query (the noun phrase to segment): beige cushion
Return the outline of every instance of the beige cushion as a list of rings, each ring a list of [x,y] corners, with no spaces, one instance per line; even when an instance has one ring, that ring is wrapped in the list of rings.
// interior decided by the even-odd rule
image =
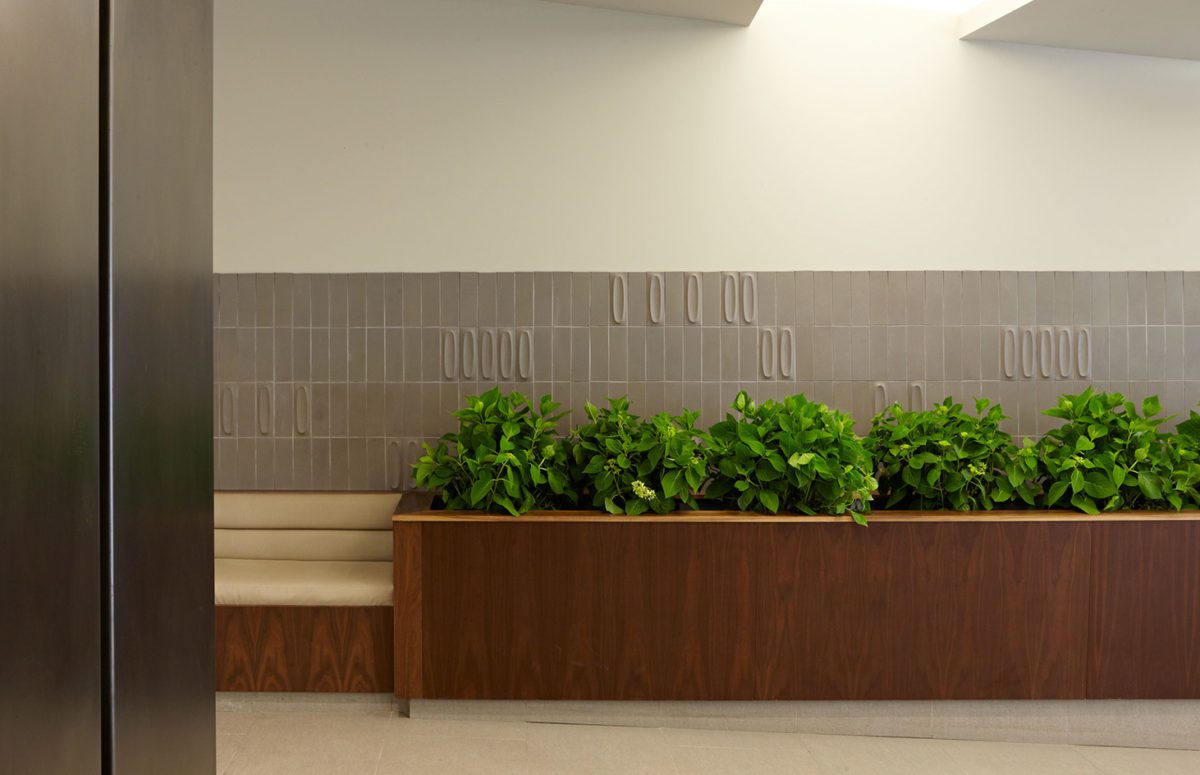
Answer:
[[[216,529],[214,537],[215,558],[241,559],[353,561],[390,561],[392,557],[392,532],[383,530],[302,530]]]
[[[214,496],[214,519],[216,528],[269,529],[293,528],[298,529],[349,529],[390,530],[392,515],[399,500],[399,493],[389,493],[237,492],[216,492]]]
[[[392,564],[388,562],[368,562],[217,559],[215,563],[215,605],[313,606],[392,606]]]

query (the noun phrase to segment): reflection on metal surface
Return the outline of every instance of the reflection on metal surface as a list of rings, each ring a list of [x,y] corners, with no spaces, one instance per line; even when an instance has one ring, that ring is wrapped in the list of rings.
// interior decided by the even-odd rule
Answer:
[[[102,771],[101,677],[100,348],[99,100],[100,26],[97,4],[68,0],[8,0],[0,5],[0,373],[0,555],[0,772],[48,775],[88,775]],[[203,386],[201,417],[211,437],[212,382]],[[203,369],[192,371],[196,382],[206,379]],[[196,363],[212,362],[211,351]]]

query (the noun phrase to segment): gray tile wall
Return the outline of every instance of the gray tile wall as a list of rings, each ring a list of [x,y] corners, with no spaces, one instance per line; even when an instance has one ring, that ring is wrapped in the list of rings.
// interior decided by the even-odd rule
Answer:
[[[875,411],[893,401],[920,408],[951,394],[963,401],[982,395],[1002,403],[1009,417],[1006,428],[1017,437],[1044,434],[1053,421],[1039,413],[1059,395],[1088,385],[1122,391],[1136,399],[1157,393],[1170,413],[1184,415],[1200,398],[1200,273],[916,272],[491,273],[277,275],[215,275],[214,440],[218,489],[378,489],[404,487],[421,443],[455,427],[451,413],[468,396],[496,384],[535,396],[550,392],[580,419],[584,401],[628,394],[639,414],[698,408],[705,424],[719,420],[739,388],[765,399],[800,392],[852,413],[864,434]]]

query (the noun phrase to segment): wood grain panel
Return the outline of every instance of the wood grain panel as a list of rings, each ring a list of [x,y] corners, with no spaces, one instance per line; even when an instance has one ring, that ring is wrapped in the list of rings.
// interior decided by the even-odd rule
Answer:
[[[397,697],[423,698],[422,687],[423,663],[422,658],[423,626],[422,571],[422,525],[418,523],[398,524],[394,526],[394,549],[393,560],[394,582],[394,616],[393,620],[395,693]]]
[[[1105,699],[1200,699],[1200,524],[1164,522],[1155,524],[1119,524],[1094,526],[1094,549],[1088,682],[1090,697]]]
[[[393,690],[392,607],[218,606],[216,612],[216,687],[218,691],[386,692]]]
[[[765,523],[566,523],[511,521],[421,523],[423,612],[420,696],[436,698],[671,700],[1077,698],[1085,692],[1089,554],[1089,526],[1078,522],[878,524],[865,531],[852,525],[800,521]]]

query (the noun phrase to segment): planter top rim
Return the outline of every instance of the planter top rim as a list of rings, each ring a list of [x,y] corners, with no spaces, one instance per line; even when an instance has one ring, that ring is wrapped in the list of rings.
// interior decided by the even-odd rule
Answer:
[[[851,516],[780,514],[716,510],[682,511],[662,515],[651,513],[635,516],[615,515],[593,510],[532,511],[519,517],[476,511],[435,510],[431,508],[433,497],[430,493],[409,492],[402,495],[393,518],[394,523],[457,523],[480,522],[527,523],[650,523],[659,522],[686,523],[841,523],[854,524]],[[956,522],[994,523],[1029,522],[1133,522],[1200,521],[1200,511],[1126,511],[1092,515],[1062,510],[1022,510],[979,512],[890,510],[874,512],[866,516],[870,523],[933,523]]]

